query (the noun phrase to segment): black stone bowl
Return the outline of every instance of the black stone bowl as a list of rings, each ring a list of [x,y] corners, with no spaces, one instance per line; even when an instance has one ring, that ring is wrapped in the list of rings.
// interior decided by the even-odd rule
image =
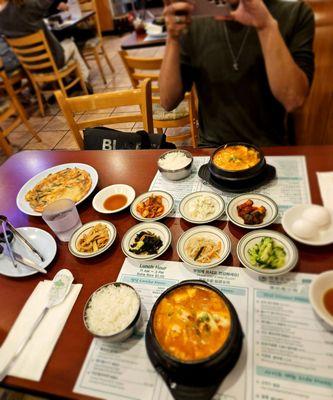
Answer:
[[[232,142],[223,145],[217,148],[213,153],[210,158],[208,166],[209,170],[211,174],[215,179],[227,181],[246,181],[254,178],[262,173],[266,166],[266,161],[263,153],[261,149],[254,145],[242,142]],[[249,168],[240,170],[227,170],[217,166],[213,161],[215,154],[224,148],[237,145],[241,145],[246,147],[255,149],[259,155],[259,162],[253,166]]]
[[[220,290],[204,281],[198,280],[186,280],[167,289],[156,301],[151,312],[146,331],[146,347],[149,358],[156,370],[162,377],[166,383],[173,397],[178,400],[204,400],[211,399],[219,387],[221,383],[235,365],[241,353],[243,338],[243,334],[239,320],[235,309],[232,304],[224,295]],[[217,293],[222,298],[229,310],[231,318],[231,325],[229,335],[224,345],[215,353],[209,357],[198,361],[185,362],[180,360],[165,352],[159,344],[155,335],[153,325],[154,316],[158,305],[165,296],[175,289],[185,285],[191,285],[202,286],[210,289]]]

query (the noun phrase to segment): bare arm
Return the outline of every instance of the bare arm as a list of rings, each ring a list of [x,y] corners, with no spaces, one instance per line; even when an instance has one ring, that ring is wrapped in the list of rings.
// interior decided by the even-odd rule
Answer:
[[[281,35],[278,25],[262,0],[241,0],[237,9],[231,13],[230,19],[235,20],[245,25],[252,26],[256,28],[263,53],[269,84],[272,92],[274,96],[285,108],[289,113],[302,105],[309,91],[309,83],[306,75],[300,67],[295,62]]]
[[[189,14],[192,10],[192,4],[180,2],[171,4],[165,7],[164,14],[166,21],[168,33],[167,43],[159,77],[160,97],[162,107],[169,111],[175,108],[182,100],[184,96],[184,90],[181,77],[180,64],[180,47],[179,38],[183,30],[186,29],[190,22],[190,18]],[[176,15],[176,12],[181,12],[188,15]]]
[[[276,21],[272,20],[265,28],[258,30],[258,34],[264,57],[266,69],[271,90],[275,98],[283,104],[288,113],[302,106],[309,91],[309,84],[307,76],[295,62],[292,57],[281,35]]]

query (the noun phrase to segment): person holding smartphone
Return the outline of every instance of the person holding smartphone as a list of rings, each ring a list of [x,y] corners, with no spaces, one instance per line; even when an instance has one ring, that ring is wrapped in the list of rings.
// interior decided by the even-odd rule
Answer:
[[[311,8],[302,1],[293,2],[280,0],[226,0],[228,8],[223,7],[223,15],[216,17],[191,17],[195,4],[184,1],[165,4],[164,13],[168,34],[166,49],[159,78],[161,103],[166,110],[171,110],[177,106],[187,91],[195,84],[199,101],[200,145],[217,146],[223,143],[233,141],[247,141],[261,146],[288,144],[286,125],[286,115],[302,106],[309,92],[314,72],[313,38],[314,34],[314,17]]]

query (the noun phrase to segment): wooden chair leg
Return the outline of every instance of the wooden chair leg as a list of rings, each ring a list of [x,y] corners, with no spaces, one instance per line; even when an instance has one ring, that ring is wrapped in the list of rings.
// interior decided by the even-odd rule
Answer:
[[[96,62],[101,75],[104,83],[105,84],[107,83],[102,66],[100,60],[98,52],[95,48],[93,51]]]
[[[11,146],[7,140],[7,139],[2,136],[2,132],[0,130],[0,146],[3,150],[6,156],[8,156],[12,155],[13,151],[12,147]]]
[[[45,110],[42,96],[40,88],[39,89],[38,85],[34,84],[33,86],[35,91],[38,103],[38,105],[40,112],[41,116],[44,117],[45,115]]]
[[[103,45],[101,45],[101,49],[103,54],[110,69],[113,74],[115,71],[115,70],[108,56],[106,51],[105,50]]]
[[[80,85],[82,89],[84,94],[87,95],[89,94],[85,83],[80,69],[79,66],[77,66],[76,71],[78,78],[79,76],[80,81]]]

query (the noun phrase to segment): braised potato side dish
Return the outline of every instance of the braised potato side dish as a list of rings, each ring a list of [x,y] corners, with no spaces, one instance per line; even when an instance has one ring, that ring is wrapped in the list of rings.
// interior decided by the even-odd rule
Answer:
[[[197,361],[207,358],[219,350],[224,344],[229,335],[230,329],[230,313],[222,297],[212,290],[208,288],[198,285],[186,285],[177,288],[165,296],[158,305],[154,316],[153,325],[155,334],[158,341],[163,350],[181,361]]]

